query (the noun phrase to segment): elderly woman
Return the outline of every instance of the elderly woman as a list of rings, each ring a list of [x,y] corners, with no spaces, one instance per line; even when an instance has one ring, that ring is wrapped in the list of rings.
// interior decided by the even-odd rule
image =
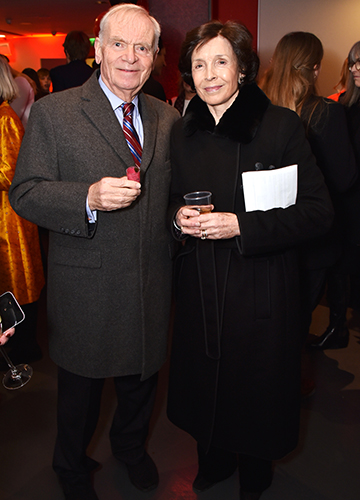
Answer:
[[[169,219],[174,236],[183,243],[176,259],[175,272],[176,307],[169,382],[168,415],[172,422],[192,435],[198,443],[199,472],[192,486],[196,492],[204,491],[232,474],[239,465],[241,500],[257,500],[272,481],[271,461],[282,457],[297,447],[300,400],[300,361],[301,343],[299,286],[297,246],[305,240],[328,230],[333,218],[331,202],[321,174],[315,163],[300,120],[294,112],[272,105],[255,83],[258,67],[258,59],[252,48],[252,37],[245,27],[236,23],[212,21],[189,32],[182,48],[179,66],[183,78],[196,89],[197,95],[190,101],[185,117],[174,125],[171,148],[173,170]],[[267,209],[258,209],[260,199],[245,211],[243,173],[252,171],[257,194],[264,175],[280,175],[289,187],[297,186],[295,199],[281,208],[272,198]],[[207,189],[213,193],[211,212],[201,213],[193,207],[184,206],[183,194]],[[287,170],[275,170],[297,164],[295,180],[285,180]]]
[[[15,171],[16,162],[24,132],[23,124],[10,106],[17,93],[17,87],[11,74],[11,70],[5,59],[0,56],[0,207],[0,294],[9,291],[13,292],[25,312],[26,320],[17,326],[15,336],[9,344],[10,356],[15,364],[27,362],[41,358],[41,350],[36,340],[37,304],[44,282],[44,277],[37,226],[18,216],[11,207],[9,202],[8,193]],[[7,365],[0,360],[0,369],[6,369]],[[6,341],[4,334],[0,340]]]

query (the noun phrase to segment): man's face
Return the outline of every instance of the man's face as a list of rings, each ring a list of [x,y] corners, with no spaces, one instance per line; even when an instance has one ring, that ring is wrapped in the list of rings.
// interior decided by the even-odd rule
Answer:
[[[107,27],[103,35],[102,45],[97,37],[95,44],[95,52],[96,62],[101,64],[101,75],[104,82],[111,91],[120,98],[127,102],[131,102],[132,100],[139,92],[151,73],[154,57],[153,44],[154,46],[154,29],[151,20],[145,15],[141,13],[114,14],[109,20]]]

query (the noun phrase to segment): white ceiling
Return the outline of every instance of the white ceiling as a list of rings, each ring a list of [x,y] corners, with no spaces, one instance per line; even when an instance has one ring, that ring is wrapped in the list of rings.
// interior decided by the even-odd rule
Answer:
[[[93,33],[94,21],[99,14],[107,10],[110,6],[109,0],[0,0],[0,34],[5,34],[10,36],[21,35],[59,33],[67,33],[73,30],[85,31],[90,37]]]

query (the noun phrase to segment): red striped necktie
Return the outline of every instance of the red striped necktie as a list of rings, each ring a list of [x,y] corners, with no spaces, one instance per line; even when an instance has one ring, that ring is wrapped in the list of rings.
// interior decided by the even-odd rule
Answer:
[[[123,118],[123,130],[126,140],[131,152],[134,159],[135,165],[140,168],[142,153],[142,148],[136,131],[133,125],[132,116],[134,105],[133,103],[123,103],[121,107],[122,107],[124,117]]]

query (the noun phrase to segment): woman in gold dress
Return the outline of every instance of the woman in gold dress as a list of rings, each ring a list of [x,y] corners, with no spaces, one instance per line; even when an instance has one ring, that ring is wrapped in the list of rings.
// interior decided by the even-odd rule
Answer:
[[[8,191],[14,175],[17,158],[24,132],[22,123],[9,104],[16,96],[16,85],[11,75],[10,68],[6,60],[0,56],[0,294],[10,291],[14,294],[25,313],[26,319],[16,329],[16,335],[9,341],[10,353],[13,363],[19,363],[39,359],[42,354],[36,340],[37,302],[45,282],[40,247],[38,229],[36,225],[21,218],[11,208],[8,197]]]

